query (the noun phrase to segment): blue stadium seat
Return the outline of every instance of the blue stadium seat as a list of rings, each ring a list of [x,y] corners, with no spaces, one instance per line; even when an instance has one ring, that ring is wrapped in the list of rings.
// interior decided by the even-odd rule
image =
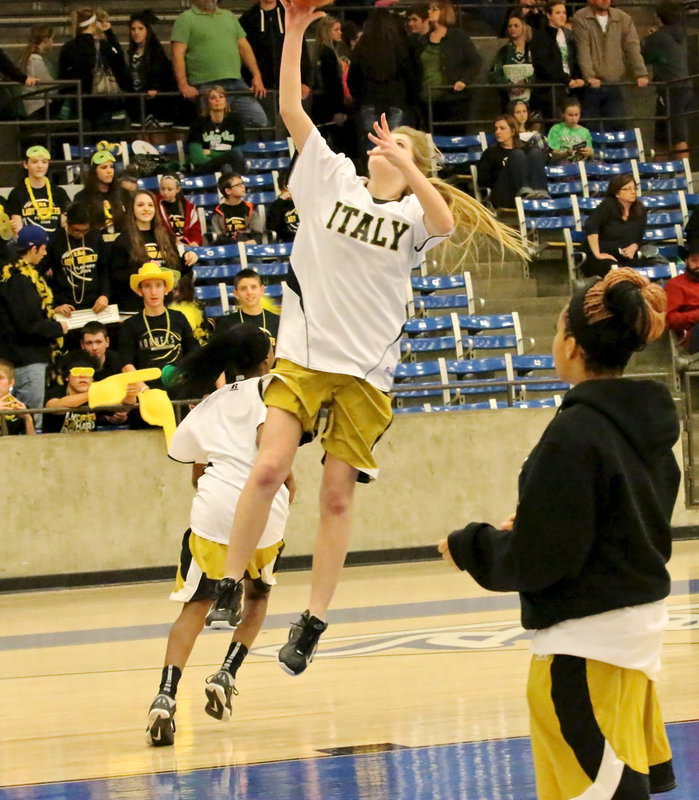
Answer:
[[[583,193],[583,184],[580,169],[580,164],[577,162],[573,164],[546,166],[547,186],[547,191],[553,198],[561,196],[565,196],[573,194],[579,195]]]
[[[591,136],[596,157],[605,162],[627,161],[633,159],[644,160],[644,148],[641,131],[638,127],[633,129],[614,131],[591,131]]]

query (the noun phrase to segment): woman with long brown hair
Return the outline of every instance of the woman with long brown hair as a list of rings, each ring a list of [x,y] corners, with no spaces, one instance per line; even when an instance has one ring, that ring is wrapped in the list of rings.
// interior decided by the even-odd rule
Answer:
[[[174,237],[165,228],[157,211],[157,198],[148,190],[137,190],[125,215],[123,230],[112,246],[111,260],[112,302],[118,304],[120,311],[138,311],[140,307],[139,299],[131,290],[129,283],[130,276],[138,272],[139,268],[146,262],[155,262],[162,268],[169,269],[181,275],[190,271],[197,258],[195,253],[188,249],[181,257],[175,245]]]

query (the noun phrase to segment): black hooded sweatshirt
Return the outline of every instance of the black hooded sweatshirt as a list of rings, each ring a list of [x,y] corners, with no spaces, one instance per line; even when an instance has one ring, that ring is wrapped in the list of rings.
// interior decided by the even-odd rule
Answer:
[[[580,618],[620,608],[653,602],[668,596],[671,581],[665,565],[671,554],[670,520],[679,485],[680,472],[671,448],[679,437],[679,424],[670,392],[655,381],[615,378],[585,381],[568,391],[558,412],[525,463],[520,474],[518,507],[513,531],[501,531],[485,523],[472,523],[448,536],[449,550],[458,567],[468,571],[481,586],[491,591],[519,591],[524,628],[543,629],[568,619]]]

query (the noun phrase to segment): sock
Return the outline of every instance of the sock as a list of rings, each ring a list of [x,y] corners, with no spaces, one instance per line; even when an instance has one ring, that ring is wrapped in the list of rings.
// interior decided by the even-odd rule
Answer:
[[[233,641],[230,646],[227,654],[222,665],[222,669],[228,671],[235,678],[236,674],[242,663],[248,653],[248,648],[240,642]]]
[[[162,673],[161,681],[159,689],[159,693],[167,695],[174,699],[175,699],[179,681],[183,671],[178,667],[174,665],[168,665],[163,668]]]

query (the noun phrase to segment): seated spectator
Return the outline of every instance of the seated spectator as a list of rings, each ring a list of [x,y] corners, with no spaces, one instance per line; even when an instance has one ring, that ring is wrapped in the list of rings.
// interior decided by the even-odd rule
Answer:
[[[107,327],[99,321],[90,321],[84,325],[80,332],[81,339],[80,341],[81,349],[96,359],[96,369],[94,377],[95,382],[121,372],[122,364],[117,353],[110,349],[110,339]]]
[[[103,311],[109,303],[110,286],[109,281],[109,267],[102,238],[90,225],[90,213],[86,204],[74,203],[68,208],[66,228],[55,232],[49,239],[46,257],[42,263],[42,269],[53,292],[55,305],[62,307],[62,313],[69,318],[74,310],[90,309],[96,313]]]
[[[688,246],[679,251],[685,262],[685,272],[669,280],[664,287],[667,297],[666,327],[674,332],[680,345],[691,354],[699,353],[699,329],[696,325],[699,321],[699,241],[695,240]]]
[[[551,152],[552,161],[559,164],[568,163],[594,158],[593,144],[590,131],[579,123],[581,112],[580,102],[575,99],[566,101],[563,110],[563,117],[562,122],[553,125],[548,134],[548,141]]]
[[[532,35],[532,30],[524,20],[524,15],[520,10],[514,10],[507,21],[507,33],[508,43],[498,50],[490,70],[491,80],[496,84],[505,88],[500,91],[503,111],[509,103],[518,100],[529,102],[532,93],[527,84],[533,80],[534,70],[529,45]]]
[[[362,36],[353,51],[347,78],[349,91],[358,109],[363,133],[373,132],[373,125],[385,112],[390,129],[394,129],[407,122],[410,110],[418,104],[419,86],[415,80],[415,65],[412,59],[405,34],[398,26],[394,17],[386,9],[377,9],[370,13],[364,26]],[[360,144],[360,148],[367,142],[363,134]]]
[[[224,330],[236,324],[244,322],[254,324],[266,333],[270,338],[272,346],[275,347],[279,324],[279,314],[263,306],[264,286],[258,273],[252,269],[243,269],[235,276],[234,283],[235,287],[234,293],[237,303],[237,309],[227,316],[222,318],[217,325],[218,330]]]
[[[255,235],[262,235],[263,229],[259,214],[252,203],[245,200],[246,188],[241,176],[237,174],[228,174],[221,176],[218,182],[218,188],[223,200],[214,210],[211,225],[216,244],[248,243],[253,244],[257,242]]]
[[[135,312],[141,307],[130,286],[130,279],[145,262],[154,262],[165,268],[178,271],[183,274],[190,271],[197,258],[196,254],[190,250],[184,252],[183,256],[179,255],[174,239],[165,228],[157,211],[157,203],[155,195],[146,190],[138,190],[134,195],[125,217],[124,230],[113,244],[111,254],[111,301],[118,304],[120,311]]]
[[[94,382],[97,369],[97,358],[82,350],[69,352],[61,361],[61,375],[63,383],[54,385],[47,390],[46,408],[68,408],[65,412],[44,415],[43,433],[73,433],[94,431],[98,425],[118,425],[126,422],[128,415],[126,411],[104,412],[96,412],[87,407],[89,387]],[[122,400],[122,405],[136,405],[139,386],[135,383],[128,385],[125,396]]]
[[[58,342],[68,329],[68,324],[54,319],[53,297],[50,289],[36,268],[45,256],[48,235],[40,226],[26,225],[18,233],[16,250],[17,260],[4,266],[0,274],[0,355],[15,365],[16,395],[29,409],[43,408],[47,368],[51,360],[51,352],[57,348]]]
[[[159,183],[158,210],[162,221],[165,227],[179,245],[201,246],[203,241],[198,209],[182,194],[179,176],[168,174],[161,177]]]
[[[272,203],[267,212],[267,228],[275,234],[278,242],[290,242],[294,240],[299,222],[299,215],[288,187],[289,171],[280,174],[278,181],[279,187],[279,195]]]
[[[206,91],[207,112],[194,123],[190,130],[188,144],[189,159],[196,170],[201,173],[211,174],[217,172],[241,172],[244,168],[244,160],[241,147],[245,140],[244,130],[242,120],[229,106],[225,88],[219,85],[215,85]]]
[[[205,317],[203,304],[195,299],[193,275],[189,273],[178,280],[173,289],[171,302],[167,304],[168,309],[176,310],[185,315],[192,329],[193,334],[198,344],[204,345],[213,329],[212,321]]]
[[[15,373],[13,365],[8,360],[0,359],[0,411],[17,411],[13,414],[0,414],[0,436],[24,434],[29,435],[37,433],[36,432],[31,414],[21,413],[27,406],[20,400],[14,396],[13,392],[15,381]]]
[[[90,212],[90,225],[100,232],[104,242],[110,243],[116,239],[123,228],[125,211],[129,198],[127,194],[116,178],[115,169],[116,157],[107,149],[98,149],[91,158],[90,166],[83,182],[85,187],[75,195],[75,201],[86,204]],[[101,143],[111,147],[107,143]]]
[[[542,87],[533,89],[533,98],[537,108],[546,120],[554,119],[558,116],[562,103],[569,92],[582,89],[584,85],[577,59],[576,44],[571,31],[567,24],[567,10],[564,3],[553,0],[546,5],[546,23],[534,32],[530,44],[530,50],[534,71],[535,82],[559,84],[555,88]]]
[[[407,12],[406,25],[408,35],[411,40],[419,37],[428,35],[430,31],[429,14],[429,4],[420,2],[409,7]]]
[[[142,301],[142,312],[133,316],[122,324],[119,336],[119,355],[123,364],[122,373],[153,367],[162,368],[169,364],[175,364],[198,346],[187,318],[179,311],[166,308],[165,297],[174,289],[175,275],[172,270],[162,268],[155,262],[145,262],[136,274],[131,274],[129,283],[132,290]],[[159,380],[138,384],[139,390],[150,388],[164,388]]]
[[[439,126],[439,133],[464,133],[463,122],[470,118],[470,94],[466,89],[475,79],[482,62],[481,58],[472,41],[465,31],[456,26],[456,12],[450,0],[435,0],[430,5],[430,33],[422,38],[419,44],[422,75],[422,88],[421,99],[425,105],[431,99],[433,120],[437,122],[458,122],[458,125]],[[433,88],[448,85],[446,89]],[[430,118],[426,112],[423,119]]]
[[[689,74],[687,44],[687,35],[683,21],[683,8],[681,4],[665,0],[656,7],[657,29],[651,29],[642,44],[641,52],[646,65],[653,65],[653,81],[660,84],[656,94],[656,116],[664,118],[656,121],[655,143],[664,145],[669,159],[679,159],[689,156],[688,141],[688,112],[692,109],[694,98],[692,83],[688,78]],[[662,83],[669,83],[669,87],[663,87]]]
[[[497,143],[487,148],[478,163],[478,185],[491,190],[490,200],[495,208],[515,208],[515,196],[532,197],[548,197],[545,169],[546,155],[541,149],[535,148],[524,150],[517,136],[517,124],[511,116],[503,115],[495,119],[494,130]]]
[[[126,167],[117,177],[117,182],[122,193],[130,200],[137,190],[138,186],[139,169],[137,165],[131,164]]]
[[[35,83],[51,82],[57,78],[53,62],[45,57],[54,47],[53,28],[43,25],[35,25],[31,29],[27,46],[20,62],[20,70],[35,79]],[[45,115],[46,96],[35,92],[30,92],[31,99],[24,99],[25,111],[28,117],[41,117]]]
[[[512,116],[516,123],[517,127],[517,134],[520,141],[524,145],[525,149],[536,148],[540,149],[548,154],[548,145],[546,137],[541,132],[541,115],[537,112],[531,112],[528,103],[522,100],[517,100],[507,105],[506,114]]]
[[[585,251],[587,256],[580,269],[585,276],[604,276],[613,265],[630,266],[639,254],[647,221],[647,213],[637,194],[637,188],[633,175],[629,173],[616,175],[610,180],[605,199],[590,215],[585,222],[584,229],[587,236]]]
[[[129,44],[127,50],[127,62],[131,83],[131,92],[147,93],[148,99],[144,102],[145,118],[141,119],[141,106],[138,98],[131,98],[127,105],[128,114],[132,121],[132,127],[143,125],[147,127],[168,127],[173,124],[177,103],[175,97],[159,98],[159,92],[175,92],[177,88],[171,63],[153,27],[160,19],[149,9],[132,13],[129,22]]]
[[[51,157],[49,152],[42,146],[35,145],[27,149],[26,158],[23,164],[27,177],[11,191],[5,208],[10,217],[13,234],[17,235],[22,227],[26,225],[38,226],[48,233],[54,233],[64,222],[64,214],[70,202],[66,193],[61,187],[53,184],[47,176]]]

